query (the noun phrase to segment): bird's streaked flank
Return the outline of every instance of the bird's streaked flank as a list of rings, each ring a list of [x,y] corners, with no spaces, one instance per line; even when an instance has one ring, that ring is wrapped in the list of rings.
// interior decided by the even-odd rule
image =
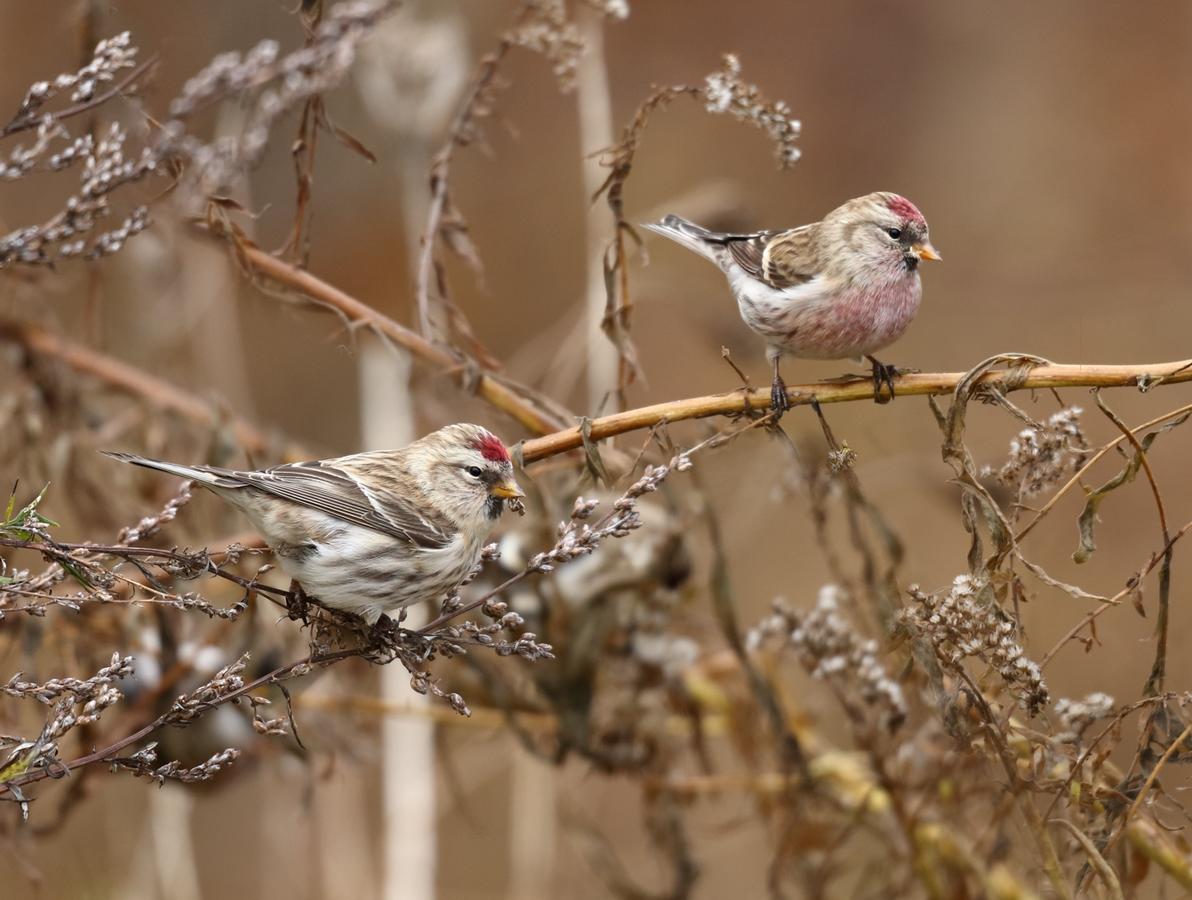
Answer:
[[[918,263],[941,258],[930,242],[926,220],[914,204],[898,194],[879,192],[851,200],[826,215],[822,221],[791,229],[736,234],[713,232],[672,214],[646,227],[709,259],[725,273],[745,323],[766,341],[767,355],[773,366],[771,404],[780,414],[789,407],[779,365],[782,355],[813,359],[867,358],[873,366],[875,399],[880,399],[883,383],[893,397],[893,370],[872,356],[902,335],[918,311],[922,294]]]
[[[329,607],[354,613],[374,625],[383,613],[426,599],[439,599],[458,586],[479,560],[484,543],[507,502],[524,496],[513,477],[510,455],[501,440],[479,425],[449,424],[400,450],[367,452],[333,459],[288,464],[260,471],[241,471],[152,460],[131,454],[105,451],[112,458],[194,480],[246,514],[276,555],[280,567],[309,595]]]

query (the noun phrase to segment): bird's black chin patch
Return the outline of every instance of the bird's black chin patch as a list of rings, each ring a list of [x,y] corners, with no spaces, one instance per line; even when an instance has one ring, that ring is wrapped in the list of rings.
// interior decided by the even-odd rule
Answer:
[[[903,259],[904,263],[908,272],[915,272],[920,261],[918,257],[912,254],[904,254]]]
[[[504,507],[504,498],[489,495],[486,505],[486,513],[489,518],[494,520],[501,517]]]

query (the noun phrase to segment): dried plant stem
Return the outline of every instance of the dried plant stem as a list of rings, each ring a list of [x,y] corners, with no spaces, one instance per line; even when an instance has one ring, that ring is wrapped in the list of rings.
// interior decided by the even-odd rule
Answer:
[[[1075,486],[1090,468],[1106,454],[1126,439],[1124,434],[1105,445],[1095,453],[1091,455],[1062,487],[1058,489],[1042,507],[1038,509],[1034,518],[1015,535],[1015,541],[1020,542],[1047,514],[1070,489]],[[1129,430],[1135,436],[1144,430],[1192,411],[1192,404],[1188,404],[1162,414]]]
[[[1066,819],[1053,819],[1048,823],[1060,827],[1067,831],[1082,847],[1089,858],[1089,862],[1105,885],[1111,900],[1124,900],[1120,882],[1116,874],[1090,837]]]
[[[429,338],[431,333],[430,290],[435,268],[435,251],[439,241],[443,220],[449,201],[449,170],[455,149],[465,141],[464,133],[473,127],[476,108],[490,88],[502,61],[515,44],[506,37],[488,54],[482,59],[474,75],[470,86],[448,131],[448,140],[436,155],[432,163],[430,178],[431,195],[415,271],[415,295],[422,336]]]
[[[71,341],[47,329],[28,322],[0,321],[0,337],[21,344],[29,353],[58,360],[77,372],[97,379],[112,387],[141,398],[157,409],[171,412],[199,425],[214,428],[226,423],[237,443],[252,454],[265,454],[273,443],[265,433],[244,419],[222,416],[213,404],[139,368]]]
[[[585,443],[580,425],[564,429],[559,416],[528,401],[516,387],[490,373],[468,372],[457,357],[336,287],[299,268],[248,245],[240,252],[243,262],[257,272],[278,283],[298,291],[344,316],[351,325],[372,327],[422,361],[450,373],[464,384],[472,373],[475,393],[540,437],[525,441],[521,456],[527,463],[579,448]],[[1173,362],[1126,365],[1044,364],[1031,368],[989,372],[978,378],[978,387],[1006,391],[1068,387],[1148,387],[1192,381],[1192,359]],[[599,440],[667,422],[767,410],[769,403],[769,390],[752,390],[696,397],[637,408],[592,420],[588,439]],[[788,387],[791,404],[872,401],[872,383],[867,375],[853,380],[828,381]],[[955,390],[967,372],[904,374],[895,381],[898,397],[947,394]],[[1033,527],[1035,519],[1018,534],[1019,540]]]
[[[129,734],[101,748],[52,768],[32,769],[0,783],[0,788],[9,794],[27,784],[38,782],[53,777],[61,777],[75,770],[113,758],[121,751],[135,744],[166,724],[170,714],[167,712]],[[307,671],[312,667],[336,662],[362,654],[358,647],[319,654],[313,653],[302,659],[279,667],[220,697],[219,704],[230,702],[257,688],[273,684]]]
[[[159,58],[155,55],[147,59],[117,83],[107,90],[99,93],[87,100],[76,103],[59,111],[47,113],[40,111],[15,118],[0,129],[0,138],[39,127],[46,115],[50,115],[57,122],[86,113],[99,107],[120,94],[135,90],[139,81],[156,67]]]
[[[246,246],[240,249],[240,259],[254,271],[281,285],[295,290],[332,309],[345,318],[351,326],[372,328],[422,361],[453,375],[461,385],[472,384],[476,394],[498,409],[508,414],[534,434],[547,434],[562,427],[563,421],[554,413],[529,402],[517,386],[490,373],[471,371],[453,354],[343,291],[296,266],[279,259],[256,247]]]
[[[1037,365],[1025,373],[1019,369],[987,372],[977,380],[977,386],[1005,391],[1068,387],[1119,387],[1192,382],[1192,359],[1176,362],[1130,365]],[[711,395],[667,402],[630,410],[592,420],[588,439],[595,441],[668,422],[765,410],[769,407],[769,389]],[[873,400],[872,380],[865,375],[854,380],[829,381],[791,386],[787,391],[792,405],[810,404],[813,399],[822,404]],[[920,395],[938,395],[952,393],[968,372],[904,374],[895,381],[898,398]],[[584,438],[579,426],[526,441],[522,448],[523,460],[530,462],[582,447]]]
[[[1144,696],[1154,696],[1162,691],[1166,672],[1171,571],[1173,556],[1173,544],[1162,496],[1144,447],[1121,419],[1106,406],[1097,391],[1096,401],[1100,409],[1122,433],[1122,437],[1129,441],[1138,457],[1150,485],[1157,509],[1157,514],[1162,535],[1164,548],[1159,577],[1159,608],[1156,626],[1156,648],[1154,661],[1144,689]]]
[[[1115,845],[1127,828],[1150,793],[1158,777],[1159,773],[1175,753],[1183,748],[1187,740],[1192,734],[1192,724],[1188,724],[1181,732],[1175,740],[1170,743],[1163,754],[1151,770],[1124,817],[1118,831],[1108,842],[1103,852],[1108,853]]]
[[[1139,821],[1130,824],[1125,832],[1133,848],[1154,862],[1187,891],[1192,891],[1192,859],[1184,855],[1178,850],[1149,822]]]
[[[999,726],[998,719],[986,698],[972,678],[962,666],[954,666],[951,671],[965,684],[967,691],[983,718],[985,731],[990,739],[997,759],[1001,763],[1007,777],[1009,794],[1021,814],[1035,842],[1043,869],[1056,895],[1064,900],[1072,900],[1073,894],[1067,882],[1054,844],[1045,827],[1045,820],[1034,803],[1033,797],[1018,770],[1016,761]]]

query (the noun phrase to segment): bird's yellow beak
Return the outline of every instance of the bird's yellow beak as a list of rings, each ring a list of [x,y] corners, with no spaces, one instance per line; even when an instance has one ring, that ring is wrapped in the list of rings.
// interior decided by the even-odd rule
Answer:
[[[493,486],[490,490],[490,495],[502,499],[519,499],[525,497],[524,493],[512,478],[508,478],[503,481]]]
[[[917,258],[934,261],[942,261],[942,258],[930,242],[922,242],[912,246],[912,251]]]

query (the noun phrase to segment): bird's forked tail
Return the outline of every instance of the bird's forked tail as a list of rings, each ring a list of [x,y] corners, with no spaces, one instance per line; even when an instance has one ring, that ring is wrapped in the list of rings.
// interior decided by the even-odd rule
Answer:
[[[103,455],[130,464],[161,471],[198,482],[205,485],[217,487],[239,487],[238,483],[222,477],[220,470],[212,467],[202,466],[191,466],[147,458],[133,454],[117,451],[100,450]]]
[[[642,226],[661,235],[714,262],[718,261],[715,252],[719,249],[718,234],[676,215],[669,214],[657,223],[647,223]]]

